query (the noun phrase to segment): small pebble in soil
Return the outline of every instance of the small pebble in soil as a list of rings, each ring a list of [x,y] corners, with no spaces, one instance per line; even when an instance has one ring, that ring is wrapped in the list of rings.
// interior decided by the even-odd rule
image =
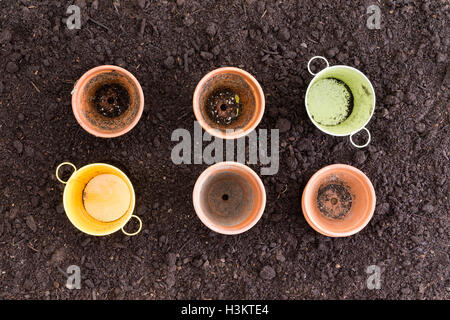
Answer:
[[[267,265],[268,266],[264,266],[260,272],[260,274],[259,274],[262,279],[269,280],[273,279],[276,275],[275,271],[272,267]]]
[[[94,102],[98,112],[102,115],[110,118],[117,117],[124,113],[128,109],[130,101],[130,97],[128,92],[121,84],[114,83],[102,85],[95,93]]]
[[[281,118],[277,120],[276,126],[279,130],[280,133],[283,133],[289,131],[291,127],[291,123],[288,119],[282,118]]]
[[[14,141],[13,145],[17,152],[17,153],[21,154],[23,151],[23,145],[19,140],[15,140],[17,141]]]
[[[164,65],[168,68],[170,69],[174,66],[175,60],[172,56],[168,56],[164,61]]]
[[[361,150],[358,151],[357,150],[354,156],[354,160],[357,164],[361,165],[362,164],[366,161],[367,157],[365,152]]]
[[[16,73],[19,69],[19,68],[15,62],[9,62],[6,66],[6,71],[10,73]]]
[[[242,103],[240,103],[240,96],[228,88],[220,88],[213,92],[207,100],[206,103],[206,111],[210,118],[216,123],[224,125],[228,125],[234,122],[239,118],[243,111]]]
[[[210,23],[206,29],[206,32],[210,37],[214,37],[216,33],[218,28],[216,23]]]
[[[34,232],[38,231],[37,230],[37,227],[34,219],[31,215],[26,218],[26,223],[29,228]]]
[[[426,125],[424,123],[420,122],[416,124],[415,128],[418,133],[422,133],[425,132],[426,128]]]

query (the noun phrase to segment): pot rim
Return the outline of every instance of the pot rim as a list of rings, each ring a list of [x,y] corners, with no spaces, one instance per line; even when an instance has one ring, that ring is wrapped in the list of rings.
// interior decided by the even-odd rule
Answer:
[[[248,72],[242,69],[235,67],[222,67],[211,71],[204,76],[198,83],[195,89],[193,97],[193,109],[196,119],[200,124],[203,129],[211,135],[223,139],[237,139],[245,136],[255,129],[261,121],[265,110],[265,98],[264,93],[261,86],[254,76],[253,76]],[[215,129],[208,125],[201,115],[200,106],[196,101],[198,101],[200,90],[209,79],[218,74],[223,73],[230,72],[240,74],[248,78],[255,84],[256,90],[255,94],[259,95],[261,98],[261,110],[252,125],[247,129],[243,130],[238,133],[227,134],[227,133],[217,129]]]
[[[366,227],[372,218],[375,210],[376,202],[376,196],[375,191],[373,185],[368,177],[362,171],[355,167],[349,165],[343,164],[333,164],[322,168],[313,174],[309,180],[303,191],[302,196],[301,205],[303,214],[305,219],[312,228],[318,232],[326,236],[333,237],[345,237],[353,235],[359,232]],[[360,177],[368,187],[371,194],[373,200],[370,206],[370,213],[368,216],[359,226],[352,230],[347,232],[334,232],[321,228],[319,224],[317,224],[312,216],[310,216],[306,209],[306,203],[305,196],[306,192],[312,185],[317,177],[325,172],[330,171],[334,171],[334,169],[343,169],[351,171]]]
[[[265,210],[266,202],[266,191],[264,185],[258,175],[249,167],[238,162],[230,161],[225,161],[212,165],[203,171],[195,183],[193,190],[193,201],[194,209],[198,217],[206,227],[218,233],[229,235],[234,235],[242,233],[252,228],[261,218]],[[234,230],[229,230],[222,228],[207,218],[202,209],[200,203],[200,190],[204,183],[207,177],[214,173],[215,171],[227,166],[233,166],[242,169],[253,176],[261,192],[261,207],[256,216],[249,224],[242,228]]]
[[[305,108],[309,118],[316,128],[325,133],[334,136],[350,136],[362,130],[370,121],[373,116],[376,105],[376,96],[374,88],[371,82],[365,74],[359,70],[353,67],[345,65],[333,65],[335,66],[330,66],[323,69],[314,76],[309,83],[305,94],[305,98],[304,102],[305,104]],[[313,119],[310,113],[307,105],[308,93],[310,89],[311,85],[317,77],[318,77],[323,73],[331,69],[335,69],[337,68],[347,68],[357,72],[365,78],[368,82],[373,93],[373,106],[372,111],[369,117],[365,123],[360,128],[349,133],[343,134],[338,134],[332,133],[318,126],[318,125]]]
[[[144,108],[144,96],[142,88],[138,80],[132,73],[125,69],[121,67],[113,65],[101,65],[93,68],[84,73],[77,81],[72,91],[72,109],[75,117],[80,126],[86,131],[91,134],[98,137],[107,138],[112,138],[120,136],[125,134],[135,127],[139,121],[142,115]],[[134,120],[128,126],[121,130],[116,132],[109,133],[101,132],[90,126],[85,123],[82,119],[79,111],[78,104],[78,96],[81,88],[83,88],[86,84],[87,79],[94,74],[108,70],[114,70],[119,72],[123,74],[130,79],[135,85],[137,89],[140,100],[139,109],[137,114]]]
[[[84,166],[74,172],[67,181],[64,188],[63,197],[63,204],[65,213],[67,217],[72,224],[74,226],[80,231],[86,234],[94,236],[104,236],[109,235],[118,231],[124,227],[129,221],[132,218],[135,207],[135,200],[136,202],[134,187],[127,175],[123,171],[116,167],[112,165],[105,163],[93,163]],[[72,180],[76,177],[78,173],[89,168],[95,166],[105,166],[117,171],[122,174],[128,183],[131,189],[131,199],[130,203],[131,205],[129,210],[127,210],[128,217],[124,220],[123,224],[111,230],[100,233],[94,233],[84,230],[80,229],[74,222],[71,218],[66,209],[66,197],[68,197],[67,191],[67,187]]]

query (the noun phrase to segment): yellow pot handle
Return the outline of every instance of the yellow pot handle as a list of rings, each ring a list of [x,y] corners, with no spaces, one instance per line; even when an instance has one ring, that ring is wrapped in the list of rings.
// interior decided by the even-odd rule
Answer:
[[[58,181],[64,184],[68,184],[67,183],[70,178],[66,181],[62,180],[59,176],[59,169],[64,165],[69,165],[74,168],[74,170],[72,174],[71,173],[71,177],[77,170],[76,166],[70,162],[62,162],[56,169],[56,177]]]
[[[129,233],[124,230],[124,227],[121,228],[122,232],[126,235],[128,236],[132,236],[136,235],[141,232],[142,226],[142,221],[138,216],[134,215],[132,215],[130,219],[134,217],[134,218],[138,220],[139,224],[139,226],[138,230],[132,233]]]

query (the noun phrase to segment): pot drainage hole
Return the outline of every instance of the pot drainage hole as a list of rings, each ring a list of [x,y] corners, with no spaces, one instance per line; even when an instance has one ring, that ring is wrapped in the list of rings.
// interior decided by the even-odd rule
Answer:
[[[117,117],[124,113],[128,109],[130,101],[130,97],[128,92],[122,85],[113,83],[114,84],[106,84],[101,86],[95,93],[94,104],[98,112],[102,115],[106,117],[112,118]]]
[[[350,193],[347,188],[343,185],[338,183],[331,183],[323,185],[319,188],[317,196],[317,205],[321,213],[327,217],[332,219],[336,219],[340,220],[347,216],[350,211],[352,204],[352,197]]]
[[[239,95],[234,92],[228,88],[222,88],[214,91],[209,97],[206,102],[206,111],[211,120],[218,124],[225,125],[229,125],[237,120],[242,113],[242,106]]]

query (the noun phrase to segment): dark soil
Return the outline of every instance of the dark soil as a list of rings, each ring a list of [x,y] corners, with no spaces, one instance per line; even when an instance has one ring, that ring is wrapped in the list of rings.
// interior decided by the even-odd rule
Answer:
[[[82,9],[82,29],[69,31],[64,21],[66,9],[74,1],[0,1],[0,179],[1,183],[0,222],[0,297],[6,299],[115,299],[236,298],[301,299],[450,299],[449,236],[449,103],[450,67],[448,60],[450,37],[448,0],[424,1],[402,0],[361,1],[345,0],[299,1],[231,0],[224,3],[216,1],[113,1],[75,1]],[[196,85],[206,73],[220,66],[238,66],[253,74],[265,90],[266,110],[259,128],[280,128],[280,169],[277,175],[262,177],[267,193],[267,206],[262,219],[252,230],[237,236],[223,236],[210,231],[198,219],[192,206],[192,189],[197,178],[207,165],[174,165],[171,160],[171,134],[177,127],[193,131],[192,95]],[[53,175],[57,164],[69,160],[79,167],[94,162],[108,162],[124,170],[133,182],[137,197],[136,212],[143,220],[144,229],[138,236],[128,237],[119,232],[107,237],[91,237],[76,230],[65,215],[62,203],[63,187]],[[309,120],[304,105],[304,95],[311,77],[306,67],[309,58],[324,54],[332,65],[343,64],[358,68],[372,81],[377,97],[375,112],[368,126],[373,140],[366,149],[353,148],[346,137],[335,137],[321,133]],[[368,175],[376,189],[377,203],[374,217],[365,229],[350,238],[331,238],[316,233],[306,222],[300,209],[301,194],[309,178],[319,169],[334,162],[354,165]],[[78,124],[71,110],[71,92],[75,83],[88,69],[105,64],[121,65],[134,74],[141,83],[145,96],[145,112],[133,131],[116,139],[101,139],[88,134]],[[69,265],[81,266],[82,286],[81,290],[67,290],[65,273]],[[369,30],[366,26],[368,5],[378,3],[382,14],[381,30]],[[367,266],[378,265],[381,269],[381,290],[367,290]],[[136,226],[134,221],[125,227],[130,233]]]
[[[230,89],[226,88],[222,88],[213,92],[208,98],[206,102],[206,110],[209,117],[216,123],[224,125],[228,125],[234,122],[238,119],[240,113],[242,113],[242,105],[239,101],[239,96]]]
[[[130,98],[128,91],[124,87],[119,84],[107,84],[102,86],[95,92],[94,103],[96,108],[99,113],[104,116],[110,118],[117,117],[127,110],[129,106]]]
[[[340,183],[330,183],[320,186],[317,195],[317,205],[321,213],[327,217],[333,219],[343,219],[349,212],[351,208],[352,204],[352,197],[346,186]]]

